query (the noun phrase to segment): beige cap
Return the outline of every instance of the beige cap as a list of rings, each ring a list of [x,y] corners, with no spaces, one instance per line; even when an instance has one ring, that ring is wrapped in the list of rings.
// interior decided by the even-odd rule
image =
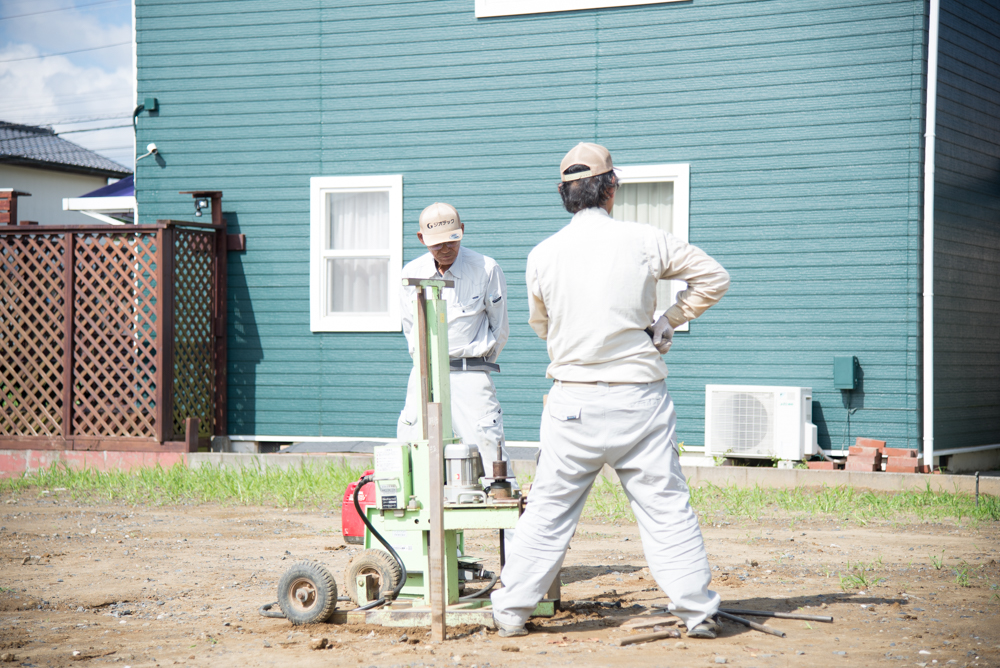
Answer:
[[[612,160],[609,152],[605,147],[592,143],[585,143],[581,142],[567,153],[560,164],[560,170],[562,181],[566,182],[603,174],[607,173],[613,170]],[[586,165],[589,170],[567,175],[562,173],[567,169],[576,164]]]
[[[458,212],[451,206],[444,203],[434,203],[423,210],[419,218],[419,224],[423,242],[427,246],[461,240],[463,235],[463,231]]]

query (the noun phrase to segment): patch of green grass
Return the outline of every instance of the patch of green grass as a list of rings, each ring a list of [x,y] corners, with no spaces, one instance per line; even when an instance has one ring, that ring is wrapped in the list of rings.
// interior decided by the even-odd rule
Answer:
[[[284,468],[255,466],[235,468],[207,465],[192,468],[182,465],[138,469],[127,472],[118,471],[74,470],[59,462],[43,470],[0,481],[0,494],[42,492],[63,488],[76,499],[90,498],[149,504],[206,503],[284,507],[339,507],[346,486],[359,478],[364,468],[330,464]],[[708,484],[691,488],[691,504],[701,516],[756,520],[779,515],[785,520],[791,514],[792,528],[797,520],[820,515],[831,515],[863,525],[870,521],[931,520],[970,518],[975,521],[1000,521],[1000,497],[981,495],[978,509],[973,496],[927,490],[892,493],[879,493],[843,487],[778,489],[723,487]],[[627,496],[619,484],[599,476],[592,489],[583,512],[588,518],[619,522],[635,522]],[[943,559],[930,558],[936,569],[943,568]],[[522,486],[530,482],[531,476],[518,476]]]
[[[853,567],[848,559],[847,566],[848,572],[840,575],[840,582],[841,588],[845,591],[852,589],[869,589],[876,586],[886,579],[877,577],[874,573],[877,567],[876,563],[865,564],[861,562],[856,562]]]
[[[759,520],[766,516],[780,514],[784,520],[790,513],[800,519],[822,515],[832,515],[864,527],[873,520],[893,522],[904,520],[926,521],[947,519],[976,521],[1000,521],[1000,497],[981,495],[978,509],[973,495],[932,491],[929,486],[923,491],[877,492],[846,487],[802,488],[785,489],[722,487],[706,484],[690,488],[691,505],[701,516],[723,514],[733,519]],[[592,489],[584,512],[589,518],[619,521],[635,521],[627,497],[619,484],[599,476]]]
[[[969,580],[969,570],[970,566],[964,559],[960,567],[956,567],[953,571],[956,576],[955,582],[962,587],[971,587],[972,585]]]
[[[53,488],[62,488],[75,499],[89,498],[159,505],[183,503],[210,503],[288,507],[339,507],[347,485],[361,477],[364,468],[330,464],[287,468],[259,467],[226,468],[219,466],[205,465],[194,468],[179,464],[166,469],[159,466],[125,471],[73,470],[60,462],[46,469],[0,481],[0,493],[45,492]]]

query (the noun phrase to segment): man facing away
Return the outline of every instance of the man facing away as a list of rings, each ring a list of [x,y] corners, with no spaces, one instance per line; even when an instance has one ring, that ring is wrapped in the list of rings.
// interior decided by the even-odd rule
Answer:
[[[686,624],[689,637],[714,638],[720,629],[714,619],[721,597],[708,589],[711,575],[699,524],[689,504],[689,493],[679,462],[675,433],[676,415],[666,384],[667,368],[659,354],[668,352],[675,327],[697,317],[721,298],[730,285],[727,271],[701,250],[651,226],[613,220],[610,215],[618,185],[609,151],[600,145],[580,143],[562,159],[559,191],[566,209],[575,215],[569,224],[531,250],[526,266],[530,326],[546,343],[551,361],[546,375],[554,380],[541,421],[541,454],[526,510],[520,519],[501,577],[504,587],[492,594],[494,617],[502,637],[525,634],[524,623],[558,574],[591,486],[605,463],[616,470],[637,520],[647,561],[654,579],[671,599],[670,610]],[[689,285],[663,315],[653,324],[657,280],[681,279]]]
[[[464,228],[457,211],[447,203],[433,203],[420,214],[418,238],[428,249],[427,253],[405,265],[402,271],[402,278],[454,280],[454,288],[443,288],[442,295],[447,304],[453,430],[461,442],[479,447],[486,472],[492,472],[492,462],[496,460],[497,445],[504,442],[503,417],[490,374],[501,370],[496,361],[508,338],[507,291],[504,273],[493,259],[461,246]],[[405,405],[397,423],[397,438],[401,440],[420,440],[423,436],[417,431],[420,397],[418,372],[415,367],[410,374]],[[403,286],[400,294],[403,330],[412,356],[418,343],[413,326],[413,304],[416,299],[416,287]],[[504,451],[503,460],[509,459]]]

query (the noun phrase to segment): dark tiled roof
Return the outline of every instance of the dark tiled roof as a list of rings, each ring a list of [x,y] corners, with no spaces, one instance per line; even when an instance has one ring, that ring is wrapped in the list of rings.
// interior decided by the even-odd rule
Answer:
[[[120,177],[128,175],[133,171],[109,159],[55,135],[50,128],[15,124],[0,121],[0,163],[13,163],[39,167],[45,167],[80,173]]]

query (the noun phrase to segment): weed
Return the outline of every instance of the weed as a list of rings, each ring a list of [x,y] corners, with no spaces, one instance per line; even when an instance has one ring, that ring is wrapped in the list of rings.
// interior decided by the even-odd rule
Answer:
[[[845,591],[852,589],[868,589],[876,586],[885,581],[885,578],[880,578],[867,573],[875,571],[876,565],[874,562],[866,565],[861,562],[856,562],[853,569],[849,560],[847,566],[849,573],[840,575],[840,582],[841,588]]]
[[[928,555],[932,565],[936,570],[940,570],[943,566],[944,556],[944,550],[942,550],[942,557],[936,557],[933,555]]]
[[[955,582],[962,587],[970,587],[972,586],[969,580],[969,574],[968,572],[970,567],[968,563],[963,560],[960,568],[952,569],[956,576]]]

